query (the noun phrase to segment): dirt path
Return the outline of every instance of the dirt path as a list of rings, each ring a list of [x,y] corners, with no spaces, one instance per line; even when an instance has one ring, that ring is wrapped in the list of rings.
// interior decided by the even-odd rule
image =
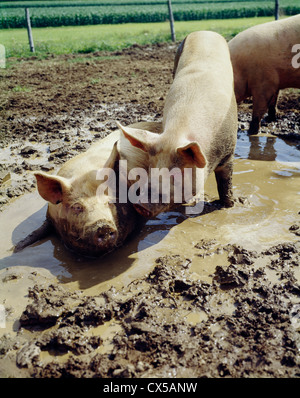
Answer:
[[[299,216],[296,211],[285,233],[291,238],[262,250],[251,250],[239,244],[228,244],[209,238],[190,242],[193,261],[178,248],[177,252],[158,256],[145,275],[136,279],[122,289],[113,288],[94,294],[68,288],[45,269],[11,267],[0,270],[1,304],[5,306],[12,330],[0,337],[0,376],[57,377],[300,377],[299,353],[300,334]],[[37,169],[53,171],[68,159],[87,148],[93,140],[104,136],[116,128],[115,119],[125,124],[141,120],[156,120],[161,118],[164,100],[172,79],[172,68],[175,46],[159,45],[151,47],[135,47],[118,53],[54,57],[41,61],[34,59],[23,61],[1,72],[0,104],[1,108],[0,205],[4,212],[15,198],[35,189],[34,179],[30,172]],[[280,98],[278,122],[262,126],[262,132],[285,138],[299,149],[300,119],[300,94],[286,89]],[[215,261],[210,274],[206,279],[195,278],[193,268],[194,258],[200,258],[208,263],[219,255],[223,262]],[[240,107],[239,120],[240,129],[248,129],[251,102]],[[8,306],[18,291],[20,303],[18,309]]]

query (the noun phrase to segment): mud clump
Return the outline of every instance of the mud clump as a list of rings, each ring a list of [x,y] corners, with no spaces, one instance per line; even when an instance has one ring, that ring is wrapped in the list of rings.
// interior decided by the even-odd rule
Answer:
[[[111,289],[96,296],[88,297],[79,292],[70,292],[61,286],[35,287],[29,293],[33,301],[21,316],[21,330],[31,330],[31,336],[18,350],[11,344],[11,350],[15,349],[17,366],[27,369],[31,377],[98,377],[102,378],[129,377],[300,377],[300,366],[298,352],[300,345],[299,323],[300,291],[293,274],[299,267],[299,245],[286,243],[272,247],[262,253],[250,252],[238,246],[227,247],[229,265],[217,267],[211,283],[195,280],[190,271],[191,261],[178,255],[164,256],[157,259],[153,269],[145,278],[134,281],[122,290]],[[101,352],[105,340],[96,332],[99,325],[108,325],[112,322],[117,323],[120,329],[112,335],[109,351]],[[276,272],[273,281],[266,275],[270,272]],[[265,268],[260,267],[261,258],[268,264]],[[42,351],[48,352],[47,361],[41,355]],[[67,359],[63,361],[58,358],[67,353]],[[206,246],[210,250],[216,243]]]
[[[300,222],[298,222],[294,224],[288,229],[297,236],[300,236]]]
[[[80,299],[78,294],[71,295],[58,285],[51,285],[46,288],[35,286],[29,290],[28,296],[33,299],[33,303],[27,306],[20,319],[21,326],[36,325],[40,326],[44,325],[49,327],[55,324],[58,318],[62,316],[65,312],[69,311],[71,302],[73,306],[75,301]]]

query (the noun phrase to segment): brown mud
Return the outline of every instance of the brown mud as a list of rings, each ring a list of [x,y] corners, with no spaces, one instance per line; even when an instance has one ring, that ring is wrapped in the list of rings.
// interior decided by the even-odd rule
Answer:
[[[159,120],[162,115],[164,100],[172,79],[172,64],[176,48],[167,44],[148,47],[135,47],[115,53],[53,57],[42,61],[36,59],[24,60],[1,72],[1,108],[0,223],[0,309],[5,308],[5,320],[0,318],[0,377],[7,377],[232,377],[300,377],[300,352],[299,179],[300,96],[297,90],[284,90],[279,99],[277,121],[270,124],[263,122],[260,136],[248,137],[246,132],[250,121],[251,101],[240,106],[238,142],[235,164],[234,187],[237,201],[234,209],[221,209],[215,201],[216,190],[213,178],[208,182],[207,201],[202,215],[187,217],[183,209],[162,215],[148,222],[142,231],[117,252],[99,260],[78,258],[67,250],[55,236],[13,255],[11,246],[41,223],[45,214],[45,205],[35,192],[33,170],[55,171],[61,164],[116,128],[115,119],[125,124],[143,120]]]

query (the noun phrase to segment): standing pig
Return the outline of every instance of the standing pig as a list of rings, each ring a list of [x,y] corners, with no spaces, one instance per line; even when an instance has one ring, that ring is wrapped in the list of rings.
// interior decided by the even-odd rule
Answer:
[[[77,253],[92,256],[106,254],[122,244],[126,238],[137,226],[139,222],[139,216],[134,209],[131,203],[111,203],[108,190],[99,196],[98,186],[105,181],[97,179],[97,172],[104,168],[118,169],[118,161],[121,155],[130,157],[128,168],[130,167],[137,151],[137,157],[142,162],[146,155],[135,149],[128,142],[128,153],[125,145],[120,152],[117,148],[120,136],[120,131],[116,131],[94,144],[85,152],[78,155],[64,164],[56,176],[41,172],[35,173],[39,194],[48,202],[47,219],[42,227],[18,244],[15,251],[19,250],[45,236],[45,230],[52,226],[67,246]],[[159,133],[161,129],[161,123],[149,122],[142,122],[132,125],[135,127],[146,128]]]
[[[253,97],[253,111],[252,120],[250,124],[249,134],[256,134],[259,132],[260,122],[265,112],[268,112],[268,121],[276,120],[276,105],[278,94],[280,89],[289,88],[300,88],[300,68],[294,66],[292,61],[295,54],[293,48],[295,44],[300,44],[300,15],[296,15],[282,20],[270,22],[252,27],[240,33],[229,42],[229,46],[234,74],[235,90],[236,99],[238,103],[251,96]]]
[[[149,172],[154,168],[171,170],[175,168],[183,175],[186,168],[203,170],[202,176],[204,181],[211,172],[215,172],[220,199],[226,207],[233,206],[232,187],[232,179],[233,161],[237,131],[237,108],[233,83],[233,74],[228,46],[224,38],[217,33],[206,31],[190,33],[182,44],[175,62],[177,66],[175,77],[165,102],[163,118],[163,131],[160,135],[144,130],[121,126],[124,135],[134,147],[138,148],[147,153],[149,157]],[[137,203],[134,208],[144,216],[153,216],[174,206],[174,197],[171,196],[170,203]],[[175,183],[172,187],[174,192]]]

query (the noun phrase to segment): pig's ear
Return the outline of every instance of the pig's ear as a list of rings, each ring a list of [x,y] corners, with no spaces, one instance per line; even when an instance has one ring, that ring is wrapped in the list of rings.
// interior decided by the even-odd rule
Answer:
[[[120,157],[118,149],[118,141],[116,141],[114,145],[111,153],[109,157],[104,166],[104,168],[111,168],[113,169],[115,165],[116,161],[117,161],[121,158]]]
[[[38,191],[42,198],[54,204],[58,204],[58,203],[62,202],[64,193],[70,189],[68,182],[68,180],[62,177],[49,175],[45,173],[41,172],[34,173],[36,178]]]
[[[179,155],[183,158],[185,164],[189,164],[194,165],[199,168],[204,168],[206,164],[206,159],[204,154],[203,154],[199,145],[197,142],[191,142],[186,145],[182,147],[178,147],[176,150]]]
[[[156,135],[155,133],[151,133],[145,130],[127,127],[122,126],[119,122],[116,122],[119,128],[122,132],[125,137],[126,138],[130,141],[131,145],[142,150],[146,152],[148,152],[149,142],[148,142],[151,135]]]

